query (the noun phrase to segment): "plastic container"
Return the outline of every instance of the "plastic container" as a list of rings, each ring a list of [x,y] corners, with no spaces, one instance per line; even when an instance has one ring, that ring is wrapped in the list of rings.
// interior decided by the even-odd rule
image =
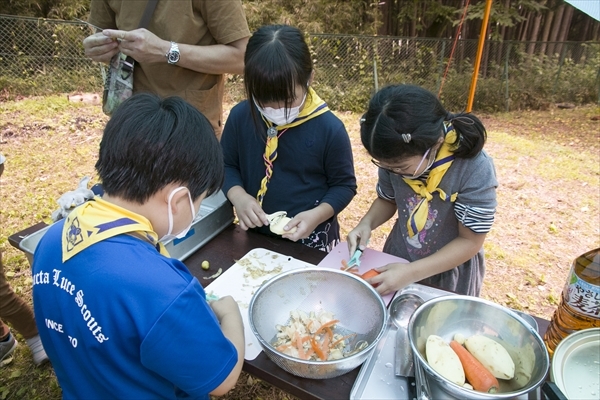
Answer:
[[[575,259],[572,266],[561,297],[560,303],[552,318],[544,337],[547,349],[551,357],[559,343],[566,337],[573,333],[584,329],[600,327],[600,248],[588,252]]]

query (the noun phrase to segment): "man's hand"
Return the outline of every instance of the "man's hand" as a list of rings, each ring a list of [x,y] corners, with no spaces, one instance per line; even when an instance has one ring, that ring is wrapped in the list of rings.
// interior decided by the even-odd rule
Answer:
[[[107,36],[103,32],[99,32],[85,38],[83,41],[83,45],[86,56],[97,62],[102,62],[108,64],[113,56],[119,52],[119,44],[117,40]]]
[[[132,31],[115,30],[107,29],[101,33],[112,40],[118,41],[118,49],[124,54],[131,57],[141,63],[166,63],[167,61],[165,56],[170,48],[170,42],[161,39],[151,32],[144,28],[140,28]]]

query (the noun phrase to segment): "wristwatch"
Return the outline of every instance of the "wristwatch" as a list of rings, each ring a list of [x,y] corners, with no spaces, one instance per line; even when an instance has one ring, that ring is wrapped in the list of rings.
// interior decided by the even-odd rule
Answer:
[[[180,57],[180,54],[178,44],[174,42],[171,42],[171,45],[169,50],[165,55],[167,59],[168,64],[175,64],[179,61]]]

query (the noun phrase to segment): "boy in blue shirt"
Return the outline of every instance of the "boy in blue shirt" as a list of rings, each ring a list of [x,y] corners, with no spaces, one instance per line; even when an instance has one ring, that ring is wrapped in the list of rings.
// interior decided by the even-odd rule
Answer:
[[[32,269],[34,310],[42,341],[55,370],[64,398],[204,398],[227,393],[237,382],[244,360],[244,338],[243,325],[238,306],[230,296],[208,303],[203,288],[181,261],[169,257],[159,240],[185,236],[203,199],[220,189],[223,181],[223,161],[219,145],[208,119],[179,97],[163,99],[151,94],[136,94],[122,104],[106,124],[96,166],[105,194],[75,208],[68,216],[51,227],[37,246]]]

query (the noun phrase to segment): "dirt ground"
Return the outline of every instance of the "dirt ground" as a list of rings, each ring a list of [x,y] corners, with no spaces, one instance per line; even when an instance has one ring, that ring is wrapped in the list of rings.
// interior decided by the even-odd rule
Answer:
[[[573,258],[590,249],[600,247],[600,107],[588,106],[571,109],[552,108],[541,112],[525,111],[481,116],[489,135],[485,149],[494,158],[499,182],[496,221],[486,240],[487,271],[481,297],[549,320],[556,307]],[[7,158],[6,169],[0,181],[0,247],[12,287],[25,299],[31,301],[31,280],[28,263],[21,251],[12,248],[6,240],[8,236],[40,221],[50,222],[49,218],[61,194],[76,187],[82,176],[91,176],[93,184],[97,179],[93,169],[103,126],[107,119],[95,104],[69,102],[64,98],[26,99],[15,102],[0,103],[0,150]],[[60,395],[51,367],[32,369],[24,345],[11,364],[0,373],[0,397],[58,399]],[[367,210],[375,196],[376,170],[361,145],[358,132],[358,113],[336,112],[346,125],[352,141],[358,184],[358,195],[340,216],[343,236],[354,227]],[[236,387],[225,399],[284,399],[290,396],[244,373]],[[380,250],[391,228],[391,221],[375,230],[369,247]]]

